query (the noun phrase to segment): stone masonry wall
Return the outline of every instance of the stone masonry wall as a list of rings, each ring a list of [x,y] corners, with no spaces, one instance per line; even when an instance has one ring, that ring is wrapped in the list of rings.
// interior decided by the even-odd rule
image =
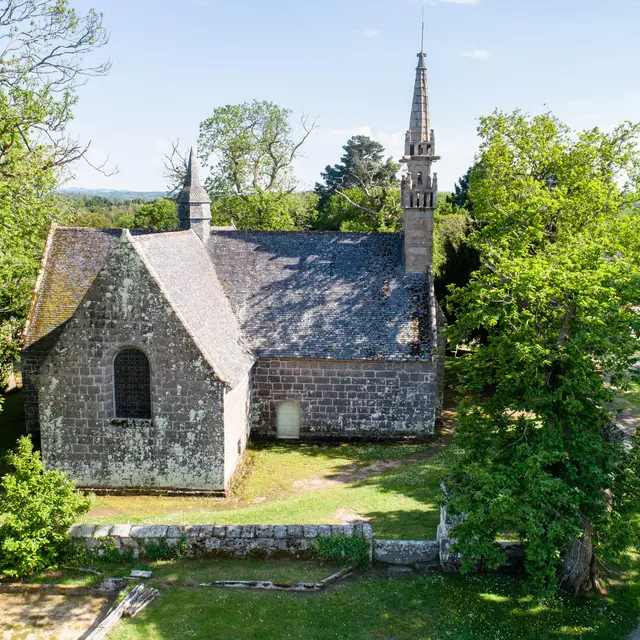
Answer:
[[[370,525],[364,524],[347,525],[236,525],[224,526],[204,525],[182,526],[152,525],[81,525],[72,527],[70,534],[74,543],[99,552],[108,544],[112,544],[119,550],[132,549],[135,557],[139,556],[145,545],[165,543],[169,546],[178,546],[183,540],[186,556],[212,556],[221,555],[240,556],[257,555],[298,557],[309,553],[314,542],[320,537],[339,536],[364,538],[372,545],[372,530]]]
[[[354,361],[275,359],[261,359],[253,367],[253,389],[252,436],[275,438],[277,408],[282,402],[293,401],[299,405],[301,412],[301,439],[388,439],[408,437],[425,438],[433,433],[436,414],[436,362]]]
[[[112,253],[49,355],[38,378],[42,451],[46,467],[65,471],[82,486],[100,488],[148,488],[215,491],[224,489],[224,441],[223,404],[224,386],[204,359],[130,243],[122,242]],[[113,361],[119,350],[127,345],[140,348],[150,360],[152,420],[119,419],[114,414]]]

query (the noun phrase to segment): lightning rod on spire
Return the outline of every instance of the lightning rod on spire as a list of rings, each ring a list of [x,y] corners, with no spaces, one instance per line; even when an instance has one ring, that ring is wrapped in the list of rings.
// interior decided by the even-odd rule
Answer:
[[[421,53],[425,52],[424,51],[424,5],[423,3],[422,10],[422,22],[421,41]]]

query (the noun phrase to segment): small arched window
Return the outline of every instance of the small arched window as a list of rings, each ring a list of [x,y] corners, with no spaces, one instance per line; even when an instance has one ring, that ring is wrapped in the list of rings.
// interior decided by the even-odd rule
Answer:
[[[116,418],[128,418],[151,419],[151,400],[150,367],[147,356],[140,350],[135,348],[124,348],[115,356],[114,365],[115,414]]]
[[[299,407],[295,402],[287,401],[279,405],[277,411],[277,438],[282,439],[299,439],[300,435],[300,411]]]
[[[419,172],[417,174],[417,184],[418,186],[422,186],[423,183],[422,178],[422,174],[423,173]]]
[[[415,148],[413,144],[410,145],[409,155],[412,156],[414,155],[414,152]]]

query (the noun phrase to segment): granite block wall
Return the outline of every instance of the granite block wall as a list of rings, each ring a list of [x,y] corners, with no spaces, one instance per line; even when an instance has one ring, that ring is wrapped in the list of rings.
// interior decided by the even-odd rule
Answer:
[[[231,525],[227,526],[205,525],[179,526],[157,525],[80,525],[72,527],[70,534],[74,543],[100,553],[100,549],[112,544],[119,550],[131,549],[136,557],[144,552],[145,545],[166,543],[169,547],[184,544],[184,553],[188,556],[262,556],[299,557],[309,555],[317,538],[333,536],[360,537],[372,544],[372,530],[369,524],[331,525]]]
[[[253,391],[252,422],[252,435],[267,438],[276,438],[277,407],[284,401],[293,401],[299,405],[301,412],[301,439],[333,439],[337,440],[364,439],[425,438],[433,433],[437,407],[436,361],[415,362],[273,359],[260,359],[254,366],[252,378]]]
[[[216,491],[225,488],[223,403],[225,388],[201,354],[132,246],[124,241],[113,251],[44,363],[37,380],[43,461],[47,467],[65,471],[82,486],[96,488],[138,488]],[[114,400],[113,360],[123,346],[133,346],[142,350],[150,360],[152,419],[121,419],[115,415]]]

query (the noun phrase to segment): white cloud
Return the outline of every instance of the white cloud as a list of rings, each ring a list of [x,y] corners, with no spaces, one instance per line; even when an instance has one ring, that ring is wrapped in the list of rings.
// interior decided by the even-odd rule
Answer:
[[[367,39],[375,39],[381,36],[382,32],[380,30],[373,28],[361,28],[354,33],[361,36]]]
[[[488,50],[482,49],[475,49],[473,50],[460,52],[460,56],[467,57],[472,59],[476,59],[483,60],[489,58],[491,54]]]

